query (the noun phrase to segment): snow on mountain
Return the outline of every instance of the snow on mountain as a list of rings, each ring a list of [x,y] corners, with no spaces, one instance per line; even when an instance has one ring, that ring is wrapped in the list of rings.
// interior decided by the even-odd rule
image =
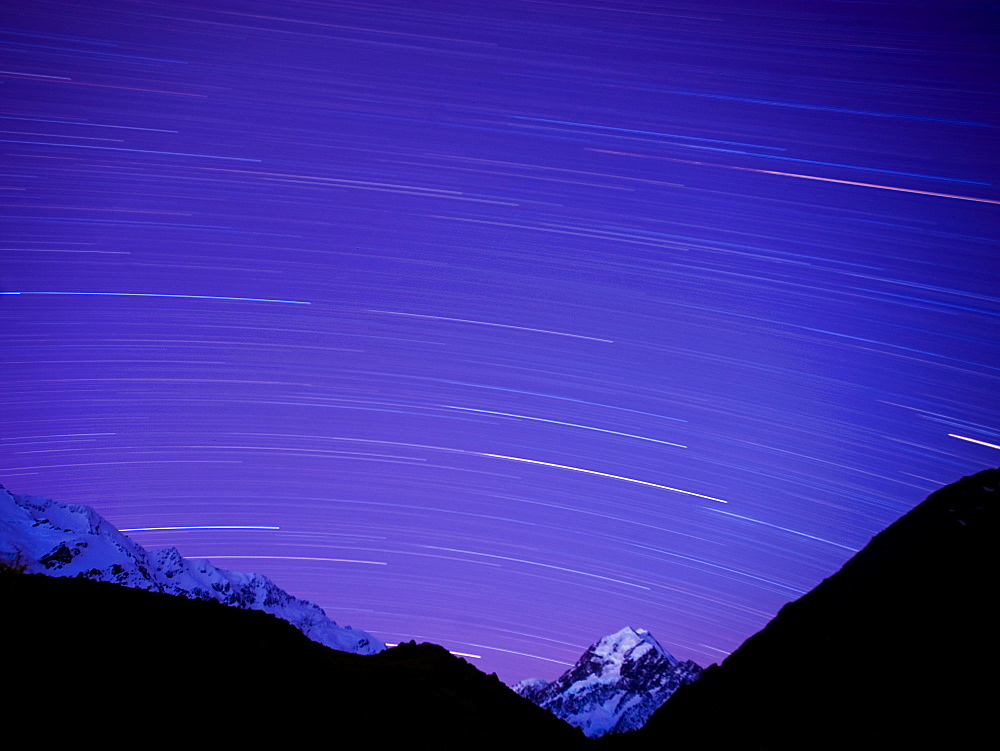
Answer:
[[[336,625],[316,604],[293,597],[262,575],[241,573],[218,569],[206,560],[187,560],[174,548],[147,551],[119,531],[89,506],[63,504],[45,498],[13,495],[0,486],[0,562],[15,563],[26,566],[25,573],[39,573],[61,577],[81,577],[197,599],[213,599],[227,605],[267,612],[291,623],[313,640],[336,650],[361,654],[373,654],[386,648],[381,641],[362,631]]]
[[[582,730],[590,738],[613,732],[619,733],[640,728],[652,713],[680,686],[695,681],[703,670],[692,661],[680,662],[664,649],[647,630],[627,627],[616,633],[605,637],[589,648],[572,668],[551,683],[535,678],[522,681],[514,687],[514,691]]]

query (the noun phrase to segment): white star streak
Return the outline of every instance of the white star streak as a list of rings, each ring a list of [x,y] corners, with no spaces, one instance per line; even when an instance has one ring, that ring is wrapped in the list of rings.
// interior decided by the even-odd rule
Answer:
[[[177,526],[157,527],[135,528],[122,528],[118,531],[124,532],[153,531],[186,530],[193,530],[197,529],[201,530],[212,529],[250,529],[273,530],[280,530],[279,526],[237,525],[206,525],[202,526]]]
[[[543,333],[614,344],[613,340],[606,339],[550,330],[525,327],[482,321],[402,312],[370,309],[366,312],[446,321],[512,329],[537,333]]]
[[[796,535],[821,542],[853,552],[857,552],[858,549],[837,543],[817,536],[811,535],[795,530],[766,522],[748,517],[712,508],[712,511],[753,523],[766,526]]]
[[[567,662],[550,658],[544,657],[538,655],[486,645],[476,644],[471,644],[471,646],[483,649],[528,657],[565,666],[570,666],[573,664]]]
[[[312,561],[353,563],[388,566],[387,562],[382,562],[362,560],[319,557],[285,556],[245,555],[224,555],[220,556],[204,555],[187,555],[186,558],[191,559],[207,559],[211,560],[232,559],[244,559],[251,560],[265,559],[272,560],[297,560]]]
[[[722,503],[728,503],[728,501],[703,494],[654,483],[633,478],[606,473],[588,469],[524,458],[477,452],[471,452],[481,456],[557,468],[624,481],[688,495]]]
[[[680,444],[627,433],[578,424],[542,418],[495,411],[446,405],[442,405],[448,409],[501,416],[541,422],[578,428],[647,441],[679,448],[687,448],[687,446]]]
[[[947,434],[951,437],[970,442],[989,447],[996,449],[1000,449],[1000,445],[993,444],[986,442],[967,437],[962,436],[955,434]]]

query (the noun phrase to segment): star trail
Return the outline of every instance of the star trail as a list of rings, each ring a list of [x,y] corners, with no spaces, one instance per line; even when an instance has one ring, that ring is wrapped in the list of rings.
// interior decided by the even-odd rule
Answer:
[[[1,28],[0,333],[4,357],[0,481],[13,492],[91,505],[140,543],[267,575],[285,590],[388,642],[435,641],[506,681],[555,676],[595,640],[628,625],[647,628],[680,659],[716,663],[935,488],[1000,461],[998,94],[1000,12],[994,2],[726,1],[450,2],[41,0],[7,3]]]

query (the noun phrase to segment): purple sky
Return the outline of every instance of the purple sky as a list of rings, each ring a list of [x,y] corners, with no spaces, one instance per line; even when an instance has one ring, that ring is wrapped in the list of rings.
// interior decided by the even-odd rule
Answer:
[[[626,625],[646,627],[679,658],[715,663],[935,488],[1000,460],[998,90],[1000,13],[991,2],[306,2],[55,2],[8,2],[2,26],[2,236],[0,481],[12,491],[93,505],[120,528],[250,526],[279,528],[134,531],[136,541],[270,576],[283,588],[388,641],[437,641],[505,680],[556,676],[593,641]]]

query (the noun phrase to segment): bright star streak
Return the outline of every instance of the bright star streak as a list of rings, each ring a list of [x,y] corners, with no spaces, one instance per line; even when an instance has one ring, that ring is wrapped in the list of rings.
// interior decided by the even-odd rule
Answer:
[[[656,159],[675,162],[749,172],[841,184],[936,197],[1000,205],[1000,200],[989,199],[904,188],[878,184],[874,184],[793,173],[758,169],[713,163],[709,163],[632,153],[614,151],[594,148],[589,150],[596,152],[643,158]]]
[[[386,566],[387,562],[319,557],[281,556],[241,555],[224,555],[220,556],[206,555],[186,555],[185,557],[189,559],[200,559],[219,560],[223,559],[260,560],[295,560],[346,563],[353,563]]]
[[[311,305],[309,301],[301,301],[257,298],[197,295],[154,293],[99,292],[63,291],[7,291],[0,294],[7,295],[76,295],[165,298],[201,299],[278,303],[304,305]]]
[[[611,434],[681,448],[688,448],[684,445],[650,438],[627,433],[561,421],[495,411],[460,407],[448,405],[442,405],[449,409],[485,414],[495,415],[548,423],[578,428]]]
[[[996,449],[1000,449],[1000,445],[993,444],[986,442],[962,436],[954,434],[947,434],[951,437],[985,446]]]
[[[854,548],[837,543],[815,536],[759,520],[714,508],[711,508],[712,511],[750,522],[766,526],[810,539],[818,541],[853,552],[857,552],[857,548]]]
[[[477,644],[472,644],[471,646],[484,649],[527,657],[566,666],[571,666],[572,663],[567,662],[544,657],[537,655],[485,645]]]
[[[482,655],[479,655],[448,650],[450,654],[461,657],[465,658],[482,659]],[[395,647],[400,645],[397,643],[392,643],[386,642],[386,647]],[[475,646],[480,646],[478,645],[472,645]],[[502,651],[507,651],[505,650],[499,650]],[[541,659],[546,659],[544,658],[538,658]]]
[[[624,481],[670,491],[727,504],[728,501],[710,496],[672,487],[631,478],[587,469],[529,459],[509,456],[477,452],[471,452],[480,456],[507,460],[557,468]]]
[[[133,528],[122,528],[118,531],[125,532],[148,531],[186,530],[203,529],[250,529],[277,530],[281,528],[277,526],[234,525],[205,525],[203,526],[179,526],[157,527]]]

